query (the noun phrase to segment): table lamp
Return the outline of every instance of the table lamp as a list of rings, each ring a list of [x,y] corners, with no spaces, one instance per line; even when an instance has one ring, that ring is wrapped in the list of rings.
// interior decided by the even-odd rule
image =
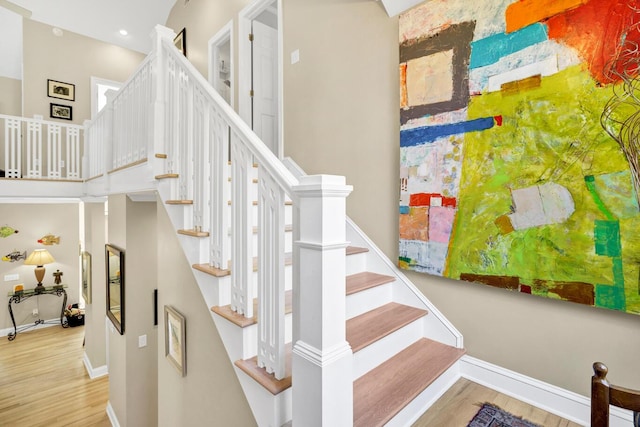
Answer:
[[[38,283],[35,289],[36,292],[40,292],[44,290],[44,286],[42,284],[42,280],[44,279],[45,271],[44,265],[49,264],[55,262],[54,258],[51,255],[46,249],[36,249],[27,258],[24,263],[26,265],[36,265],[35,272],[35,276]]]

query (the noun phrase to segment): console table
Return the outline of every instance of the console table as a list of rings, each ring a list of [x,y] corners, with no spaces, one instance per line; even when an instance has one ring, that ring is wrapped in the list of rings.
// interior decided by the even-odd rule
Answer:
[[[64,316],[64,311],[67,300],[67,294],[64,288],[66,286],[55,286],[53,287],[46,287],[41,291],[37,291],[34,289],[12,292],[8,294],[9,299],[8,308],[13,325],[15,331],[8,334],[8,340],[11,341],[15,339],[18,332],[42,324],[49,323],[46,321],[38,318],[33,325],[29,325],[21,326],[20,330],[17,328],[13,312],[12,305],[21,303],[23,301],[35,296],[46,295],[54,295],[58,297],[63,297],[60,315],[60,323],[63,328],[68,327],[68,323]]]

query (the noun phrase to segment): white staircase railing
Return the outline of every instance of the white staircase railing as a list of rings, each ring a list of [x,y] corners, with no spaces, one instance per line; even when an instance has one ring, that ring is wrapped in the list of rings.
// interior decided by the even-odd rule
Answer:
[[[306,177],[300,182],[266,146],[173,44],[174,32],[158,25],[155,34],[154,50],[109,105],[106,111],[87,125],[87,159],[89,175],[98,176],[146,160],[148,147],[152,147],[157,157],[166,159],[156,160],[153,169],[159,175],[178,176],[171,189],[171,199],[192,201],[192,206],[185,211],[184,227],[194,232],[209,232],[207,249],[199,252],[199,262],[223,269],[231,268],[231,307],[248,318],[253,316],[253,299],[258,294],[258,365],[279,379],[285,377],[285,239],[285,198],[292,200],[294,248],[293,257],[294,378],[300,379],[297,387],[294,379],[293,401],[306,402],[296,416],[301,425],[349,425],[352,421],[352,353],[345,336],[345,199],[351,190],[342,177],[322,176]],[[250,191],[254,165],[258,164],[258,185],[257,208]],[[257,212],[258,248],[253,247],[255,208]],[[257,292],[253,283],[254,257],[257,253]]]
[[[36,119],[30,119],[5,115],[0,115],[0,141],[4,147],[0,152],[5,156],[2,162],[5,178],[58,179],[66,179],[77,180],[81,179],[81,162],[82,158],[81,145],[83,130],[83,126]]]

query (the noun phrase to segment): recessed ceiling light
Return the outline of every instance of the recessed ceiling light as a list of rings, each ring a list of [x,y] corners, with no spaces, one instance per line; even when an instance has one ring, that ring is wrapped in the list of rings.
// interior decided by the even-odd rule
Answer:
[[[119,32],[122,36],[126,36],[128,35],[128,31],[124,29],[120,29],[122,30],[119,30]]]
[[[57,27],[54,27],[52,30],[53,34],[58,37],[62,37],[64,33],[63,30]]]

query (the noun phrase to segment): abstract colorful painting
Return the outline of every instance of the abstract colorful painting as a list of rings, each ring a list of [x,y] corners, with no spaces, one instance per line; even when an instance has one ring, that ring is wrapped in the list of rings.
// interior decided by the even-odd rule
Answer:
[[[430,0],[400,16],[400,199],[399,266],[416,271],[479,283],[545,297],[640,314],[640,206],[638,201],[640,156],[640,7],[636,0]]]

